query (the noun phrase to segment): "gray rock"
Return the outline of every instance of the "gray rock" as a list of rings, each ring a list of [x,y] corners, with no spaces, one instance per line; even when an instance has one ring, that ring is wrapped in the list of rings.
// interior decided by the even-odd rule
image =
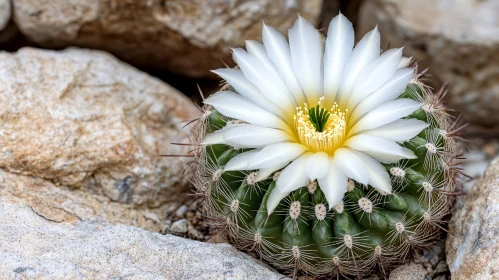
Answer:
[[[13,0],[15,21],[22,33],[32,40],[45,47],[79,46],[106,50],[117,55],[122,59],[136,65],[164,69],[190,76],[210,76],[209,70],[223,67],[222,59],[228,63],[232,62],[230,48],[244,46],[244,40],[261,39],[262,21],[282,31],[288,31],[299,13],[313,23],[317,23],[322,5],[322,0],[287,0],[283,1],[259,0],[242,0],[234,1],[220,0],[198,1],[175,0],[119,1],[97,0],[72,1],[62,0]]]
[[[462,280],[466,279],[483,280],[499,279],[499,254],[499,250],[499,157],[496,157],[490,164],[485,173],[472,189],[469,195],[459,200],[454,207],[453,214],[449,227],[450,233],[446,245],[447,261],[453,280]]]
[[[398,267],[391,272],[389,278],[391,280],[424,280],[425,278],[426,273],[427,273],[425,268],[421,265],[419,264],[412,263],[408,264],[405,264],[401,266]]]
[[[499,66],[499,20],[499,1],[495,0],[441,0],[437,1],[433,0],[371,0],[363,1],[358,21],[357,35],[362,35],[377,25],[382,35],[383,42],[382,46],[404,47],[405,56],[412,56],[417,60],[423,62],[421,69],[429,67],[432,75],[433,85],[439,87],[444,80],[450,83],[450,90],[447,98],[453,108],[463,111],[463,119],[475,125],[469,129],[482,130],[492,130],[495,134],[499,133],[499,116],[496,104],[499,104],[499,82],[497,70]]]
[[[0,275],[6,279],[147,279],[281,279],[285,278],[258,261],[238,251],[228,244],[208,244],[168,235],[166,236],[127,226],[115,226],[95,221],[89,222],[60,223],[49,221],[33,212],[29,207],[8,203],[0,203]]]
[[[172,224],[170,228],[171,231],[177,233],[187,233],[188,229],[188,222],[186,219],[182,219],[174,222]]]

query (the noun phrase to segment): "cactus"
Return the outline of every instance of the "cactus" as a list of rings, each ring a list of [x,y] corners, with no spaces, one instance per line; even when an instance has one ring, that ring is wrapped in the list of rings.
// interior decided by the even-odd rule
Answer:
[[[385,51],[379,56],[379,35],[376,29],[365,35],[353,50],[353,29],[347,19],[340,14],[331,23],[326,40],[303,18],[298,19],[289,34],[290,47],[284,37],[268,26],[264,26],[263,37],[265,45],[252,41],[247,42],[248,53],[240,49],[234,49],[234,57],[241,69],[222,69],[213,71],[228,81],[223,90],[206,99],[202,117],[194,128],[198,145],[195,153],[193,182],[205,201],[204,205],[208,216],[223,223],[233,244],[242,250],[252,252],[281,271],[297,275],[301,273],[323,276],[340,275],[361,276],[375,269],[386,271],[406,258],[412,250],[425,245],[439,237],[450,205],[450,194],[455,193],[458,155],[461,148],[458,134],[461,129],[450,123],[450,116],[442,102],[446,90],[434,93],[420,81],[421,74],[417,74],[416,64],[401,56],[401,49]],[[324,66],[320,63],[325,40]],[[335,65],[327,66],[327,60],[335,60]]]

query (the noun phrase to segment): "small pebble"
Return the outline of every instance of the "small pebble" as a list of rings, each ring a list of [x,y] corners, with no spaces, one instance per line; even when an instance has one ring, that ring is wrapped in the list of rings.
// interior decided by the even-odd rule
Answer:
[[[183,205],[181,206],[176,210],[175,214],[176,216],[181,218],[182,217],[183,217],[188,210],[189,209],[187,205]]]
[[[166,214],[165,216],[169,216],[171,213],[176,212],[174,211],[180,207],[180,203],[176,202],[174,202],[167,204],[167,205],[165,210]]]
[[[161,222],[160,221],[160,220],[157,214],[149,212],[145,212],[143,215],[145,218],[153,221],[157,223]]]
[[[447,261],[443,260],[441,261],[440,261],[435,269],[435,273],[437,274],[446,272],[447,270],[448,272],[448,267],[446,262]]]
[[[165,234],[169,232],[170,232],[171,222],[170,220],[166,220],[165,219],[163,228],[161,232],[161,233]]]
[[[204,239],[204,235],[200,232],[193,226],[189,224],[188,227],[188,233],[190,236],[199,240],[203,240]]]
[[[188,222],[186,219],[183,219],[173,222],[170,228],[171,231],[175,233],[187,233],[188,229]]]

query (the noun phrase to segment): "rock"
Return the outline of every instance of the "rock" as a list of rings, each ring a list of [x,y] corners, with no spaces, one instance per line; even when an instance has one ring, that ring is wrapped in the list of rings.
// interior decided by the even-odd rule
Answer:
[[[471,279],[480,280],[499,279],[499,255],[497,254],[499,247],[499,157],[496,157],[490,164],[482,178],[478,180],[469,195],[459,200],[454,207],[453,214],[449,227],[450,233],[446,245],[447,261],[453,280],[458,280]]]
[[[445,262],[445,238],[443,235],[438,241],[430,246],[426,246],[420,250],[416,257],[411,261],[422,266],[426,271],[425,280],[428,279],[430,280],[435,278],[439,274],[450,275],[449,270]]]
[[[473,122],[475,131],[486,129],[499,134],[499,116],[496,105],[499,101],[499,54],[497,50],[499,46],[499,1],[493,0],[463,0],[458,2],[451,0],[442,0],[437,3],[432,0],[415,1],[411,0],[373,0],[363,2],[360,13],[357,31],[359,36],[364,34],[377,24],[382,35],[384,48],[389,44],[393,47],[405,46],[404,50],[405,56],[412,56],[419,61],[423,61],[422,68],[429,67],[435,81],[434,86],[439,86],[444,81],[450,82],[449,102],[453,108],[460,109],[463,113],[463,119],[467,122]]]
[[[215,244],[203,243],[169,235],[162,235],[123,225],[114,226],[96,221],[86,222],[52,222],[37,214],[28,207],[10,203],[0,203],[0,266],[0,275],[10,279],[214,279],[284,279],[285,277],[275,272],[265,265],[227,244]]]
[[[463,190],[465,193],[469,193],[476,182],[478,178],[480,178],[483,174],[489,164],[491,160],[485,152],[481,149],[476,148],[472,148],[464,155],[465,161],[461,164],[464,173],[471,178],[463,183]]]
[[[0,31],[5,29],[9,22],[11,18],[11,11],[12,9],[10,0],[0,0]]]
[[[283,31],[289,29],[299,13],[313,23],[317,24],[323,0],[287,0],[283,1],[261,0],[243,0],[239,1],[213,0],[208,1],[162,0],[137,1],[99,0],[76,1],[56,0],[14,0],[14,20],[23,34],[40,45],[50,48],[59,48],[74,45],[105,50],[114,53],[122,59],[135,65],[163,69],[195,77],[211,75],[209,70],[224,66],[221,60],[232,63],[230,48],[243,46],[245,40],[255,39],[260,40],[262,21]]]
[[[437,264],[437,266],[435,272],[436,274],[448,272],[449,269],[448,268],[447,263],[443,260],[441,261]]]
[[[0,131],[0,168],[8,172],[40,178],[57,186],[65,186],[102,195],[113,201],[134,205],[160,206],[166,201],[177,200],[186,191],[187,179],[183,174],[189,158],[161,158],[159,154],[186,154],[190,147],[170,145],[174,142],[189,142],[188,136],[182,129],[183,121],[197,118],[199,113],[190,101],[173,88],[129,66],[102,52],[77,49],[70,49],[63,51],[50,51],[28,48],[24,48],[15,53],[0,52],[0,117],[2,124]]]
[[[10,49],[14,48],[15,49],[20,48],[17,46],[27,43],[24,39],[18,38],[17,42],[15,42],[11,45],[7,44],[12,40],[19,34],[19,30],[15,24],[12,20],[12,7],[11,0],[0,0],[0,44],[4,44],[1,49]]]
[[[174,222],[172,224],[170,228],[171,231],[175,233],[187,233],[188,229],[188,223],[186,219],[182,219]]]
[[[175,215],[178,217],[183,217],[189,209],[190,208],[186,205],[184,205],[180,206],[175,212]]]
[[[48,220],[56,222],[63,222],[86,221],[98,219],[114,224],[120,224],[138,227],[159,233],[166,226],[160,218],[164,215],[166,204],[156,208],[150,208],[145,205],[140,206],[115,202],[106,197],[95,192],[82,189],[74,189],[63,186],[56,186],[50,181],[35,177],[11,173],[0,169],[0,202],[9,203],[13,203],[31,208],[32,211]]]
[[[421,265],[419,264],[412,263],[408,264],[405,264],[401,266],[398,267],[391,272],[390,275],[389,279],[392,280],[421,280],[425,279],[426,272],[425,268]]]

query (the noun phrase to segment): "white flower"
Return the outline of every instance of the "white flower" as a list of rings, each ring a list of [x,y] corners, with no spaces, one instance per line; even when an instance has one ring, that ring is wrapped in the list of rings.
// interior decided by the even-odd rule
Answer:
[[[291,192],[306,185],[310,180],[317,180],[326,197],[330,209],[341,202],[347,190],[348,177],[364,185],[370,185],[385,194],[392,192],[390,178],[383,164],[395,163],[402,159],[417,158],[412,151],[397,144],[412,138],[429,125],[421,120],[402,119],[421,107],[420,103],[410,99],[397,98],[403,93],[414,74],[413,69],[405,68],[407,61],[402,55],[402,49],[390,49],[380,54],[380,37],[377,27],[365,35],[354,48],[354,31],[351,23],[341,13],[332,20],[325,43],[319,32],[300,16],[289,31],[289,44],[283,35],[271,27],[263,25],[263,44],[253,41],[246,41],[246,51],[239,48],[233,50],[234,58],[240,69],[220,69],[213,71],[227,81],[238,92],[220,91],[203,101],[227,117],[243,121],[229,124],[222,129],[206,137],[204,144],[223,143],[238,148],[253,148],[253,150],[239,154],[227,163],[224,170],[258,170],[256,181],[263,180],[276,171],[282,169],[266,205],[271,214],[281,200]]]

